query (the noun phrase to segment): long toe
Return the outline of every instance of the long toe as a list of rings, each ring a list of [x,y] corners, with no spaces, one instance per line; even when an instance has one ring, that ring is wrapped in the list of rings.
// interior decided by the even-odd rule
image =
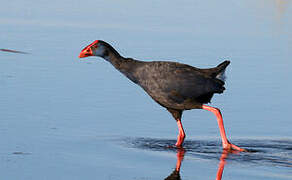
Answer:
[[[229,151],[235,150],[243,152],[247,152],[247,150],[239,147],[233,144],[228,142],[229,143],[223,144],[223,149]]]

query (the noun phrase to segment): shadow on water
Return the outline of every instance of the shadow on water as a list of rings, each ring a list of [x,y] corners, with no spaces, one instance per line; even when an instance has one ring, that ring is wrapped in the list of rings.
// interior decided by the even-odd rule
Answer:
[[[246,140],[242,139],[240,140],[232,140],[232,142],[240,147],[247,149],[250,152],[238,153],[233,153],[228,156],[227,160],[236,162],[245,163],[249,163],[272,166],[292,167],[292,140],[272,140],[267,139],[259,140]],[[222,148],[221,144],[217,141],[207,140],[188,140],[184,142],[184,149],[187,153],[187,156],[192,156],[197,158],[206,159],[220,159],[222,152]],[[171,151],[176,152],[176,148],[170,148],[175,144],[175,140],[160,139],[148,138],[125,138],[124,141],[128,147],[141,149],[155,151]]]
[[[204,140],[198,140],[194,141],[190,140],[184,142],[184,148],[177,149],[173,147],[176,141],[174,140],[161,139],[145,138],[124,138],[123,141],[127,147],[153,151],[162,151],[175,152],[177,156],[177,161],[175,170],[165,179],[168,180],[180,180],[180,167],[182,162],[185,155],[190,157],[194,157],[204,159],[210,159],[219,160],[219,163],[217,171],[216,179],[221,180],[225,164],[228,162],[246,163],[263,166],[271,166],[292,167],[292,140],[267,140],[269,139],[261,140],[233,140],[232,142],[240,147],[244,148],[248,150],[248,152],[243,152],[233,151],[229,152],[222,150],[222,146],[218,141]]]

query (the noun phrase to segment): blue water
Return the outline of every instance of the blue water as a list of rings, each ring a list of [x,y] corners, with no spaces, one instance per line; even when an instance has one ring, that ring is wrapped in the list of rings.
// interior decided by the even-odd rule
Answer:
[[[176,142],[177,130],[176,123],[168,112],[157,104],[140,88],[125,78],[108,63],[99,58],[77,59],[81,49],[96,39],[102,39],[113,45],[122,55],[142,60],[166,60],[177,61],[199,67],[213,67],[228,58],[232,63],[227,70],[226,91],[221,95],[215,95],[211,105],[220,108],[222,112],[228,137],[235,144],[253,151],[248,153],[230,153],[224,160],[225,164],[222,179],[292,179],[292,128],[290,111],[292,86],[291,82],[292,50],[292,2],[288,0],[224,1],[217,2],[189,1],[172,2],[166,1],[84,1],[80,2],[64,1],[27,1],[13,0],[0,5],[0,48],[28,52],[23,54],[0,51],[0,174],[5,179],[87,179],[116,180],[130,179],[134,180],[165,179],[173,172],[177,161],[177,149],[167,148]],[[184,158],[180,172],[181,179],[215,179],[222,156],[220,137],[215,117],[212,113],[201,110],[184,111],[183,122],[187,135]]]

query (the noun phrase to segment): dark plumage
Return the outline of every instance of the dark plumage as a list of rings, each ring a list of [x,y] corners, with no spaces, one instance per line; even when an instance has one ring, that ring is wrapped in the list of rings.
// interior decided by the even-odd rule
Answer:
[[[79,58],[90,56],[100,56],[109,62],[118,70],[135,83],[141,87],[159,104],[168,110],[178,122],[180,132],[177,144],[176,145],[180,147],[185,136],[181,123],[181,115],[184,110],[197,109],[204,109],[203,104],[210,102],[214,93],[221,93],[225,90],[224,81],[222,78],[226,67],[230,64],[230,61],[225,61],[214,68],[202,69],[175,62],[161,61],[150,61],[150,62],[135,60],[131,58],[123,58],[112,46],[105,42],[100,40],[96,40],[81,51]]]

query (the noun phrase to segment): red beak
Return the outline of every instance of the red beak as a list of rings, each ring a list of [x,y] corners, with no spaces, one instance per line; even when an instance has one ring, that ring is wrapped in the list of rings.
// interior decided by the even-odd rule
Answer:
[[[80,51],[79,58],[89,57],[87,56],[93,56],[93,55],[92,51],[90,47],[88,47],[84,48],[81,52]]]
[[[94,45],[97,47],[98,40],[95,41],[84,48],[79,55],[79,58],[85,58],[83,57],[93,56],[93,53],[91,47]]]

